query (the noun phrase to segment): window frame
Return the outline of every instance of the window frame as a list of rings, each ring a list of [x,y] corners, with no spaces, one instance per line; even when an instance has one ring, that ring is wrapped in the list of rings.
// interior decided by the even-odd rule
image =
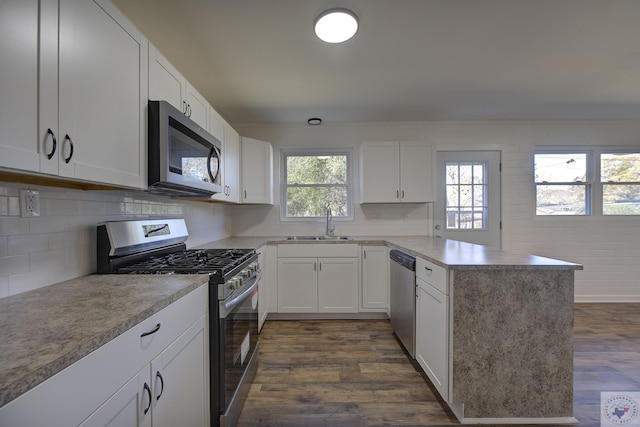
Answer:
[[[635,218],[640,217],[640,214],[636,215],[632,214],[609,214],[605,215],[603,212],[603,189],[607,182],[602,182],[601,173],[601,154],[623,154],[640,153],[640,146],[595,146],[556,147],[540,146],[535,148],[533,158],[533,176],[532,182],[534,186],[534,215],[536,219],[553,218],[575,219],[580,218]],[[557,183],[550,183],[536,182],[535,173],[535,154],[586,154],[586,164],[587,181],[583,184],[587,185],[587,189],[585,197],[586,211],[584,215],[539,215],[537,212],[538,208],[537,201],[537,185],[574,185],[581,182]]]
[[[282,148],[280,155],[281,170],[280,179],[280,221],[290,221],[317,222],[325,216],[305,217],[287,217],[287,195],[289,186],[287,182],[287,157],[292,156],[327,156],[338,155],[347,157],[347,177],[346,181],[347,197],[347,207],[348,215],[343,217],[332,217],[333,221],[354,221],[354,203],[353,164],[353,148]],[[326,185],[318,185],[323,187]]]
[[[538,148],[534,151],[533,162],[533,182],[535,190],[534,195],[535,216],[538,218],[554,217],[571,218],[588,217],[594,215],[594,206],[597,206],[594,201],[594,189],[596,182],[595,155],[593,150],[579,147],[562,149],[552,148]],[[537,183],[535,175],[535,156],[539,154],[541,155],[548,154],[552,155],[556,154],[560,155],[565,154],[585,154],[586,181],[549,182],[543,181]],[[540,185],[549,186],[564,186],[573,185],[584,186],[585,190],[585,214],[566,214],[546,215],[538,214],[537,190]]]

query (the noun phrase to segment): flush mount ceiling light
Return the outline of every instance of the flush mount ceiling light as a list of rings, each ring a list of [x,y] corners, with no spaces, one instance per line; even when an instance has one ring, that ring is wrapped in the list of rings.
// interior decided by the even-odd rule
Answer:
[[[316,20],[314,27],[317,37],[328,43],[342,43],[352,38],[356,33],[358,29],[358,20],[356,15],[350,10],[342,8],[336,8],[323,11]]]
[[[322,121],[320,118],[309,118],[308,120],[308,124],[311,125],[320,125]]]

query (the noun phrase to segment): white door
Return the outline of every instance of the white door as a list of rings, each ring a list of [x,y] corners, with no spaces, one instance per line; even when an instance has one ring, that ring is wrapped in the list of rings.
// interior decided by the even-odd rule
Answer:
[[[500,151],[473,151],[450,152],[443,151],[437,153],[437,201],[434,205],[434,236],[501,248]]]

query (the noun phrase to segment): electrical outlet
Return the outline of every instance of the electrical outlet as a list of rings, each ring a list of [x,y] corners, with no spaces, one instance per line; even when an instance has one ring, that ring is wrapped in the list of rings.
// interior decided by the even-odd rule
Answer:
[[[25,218],[28,217],[36,217],[40,216],[40,205],[39,192],[35,190],[20,190],[20,197],[21,217]]]

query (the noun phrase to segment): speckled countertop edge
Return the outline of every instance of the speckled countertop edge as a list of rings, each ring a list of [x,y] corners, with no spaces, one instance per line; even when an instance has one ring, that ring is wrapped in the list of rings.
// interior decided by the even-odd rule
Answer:
[[[185,295],[207,282],[208,275],[89,275],[39,289],[0,299],[0,356],[2,360],[0,367],[0,407],[54,375]]]

